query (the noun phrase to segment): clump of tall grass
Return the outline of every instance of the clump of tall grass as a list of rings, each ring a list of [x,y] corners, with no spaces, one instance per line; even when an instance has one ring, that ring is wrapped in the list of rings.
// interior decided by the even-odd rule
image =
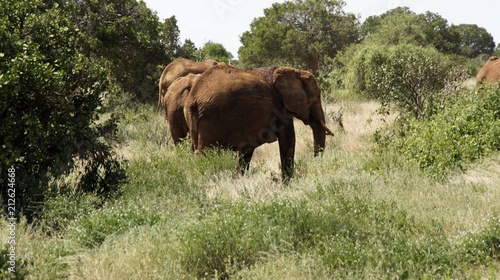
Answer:
[[[310,203],[306,200],[293,201],[279,200],[266,203],[219,203],[207,213],[200,214],[197,221],[188,226],[180,236],[182,244],[182,266],[190,275],[202,278],[227,277],[238,271],[252,267],[254,264],[265,261],[268,256],[295,254],[314,254],[320,258],[324,267],[333,275],[340,277],[354,276],[363,277],[375,270],[379,276],[391,275],[403,278],[421,278],[431,275],[443,277],[452,275],[456,269],[473,264],[488,264],[498,255],[491,256],[497,245],[490,247],[492,234],[488,233],[484,239],[482,232],[475,235],[490,242],[486,246],[466,245],[477,250],[472,253],[471,249],[465,250],[460,246],[450,242],[445,235],[431,226],[417,223],[413,218],[390,203],[370,203],[361,198],[351,199],[329,197],[330,201],[324,201],[320,204]],[[477,262],[479,256],[490,256]]]

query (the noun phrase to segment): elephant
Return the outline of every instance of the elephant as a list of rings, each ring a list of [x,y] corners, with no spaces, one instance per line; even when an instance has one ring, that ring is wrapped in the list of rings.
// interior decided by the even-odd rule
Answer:
[[[313,75],[309,72],[287,67],[270,67],[247,71],[236,68],[229,65],[218,65],[201,74],[185,101],[184,112],[191,136],[192,148],[196,154],[201,153],[206,147],[217,146],[230,149],[238,152],[239,170],[242,175],[248,168],[255,149],[265,143],[271,143],[277,140],[279,144],[282,180],[287,181],[293,174],[294,168],[295,136],[293,116],[301,120],[312,128],[314,143],[314,155],[317,156],[325,147],[326,135],[334,135],[325,124],[325,116],[321,102],[321,91]]]
[[[172,138],[175,144],[179,144],[182,138],[186,137],[189,131],[184,115],[184,102],[192,86],[197,80],[201,74],[187,74],[189,75],[177,79],[171,84],[161,102],[164,110],[164,117],[168,122]]]
[[[476,77],[476,86],[480,86],[482,83],[486,82],[492,84],[496,84],[500,83],[500,60],[497,56],[493,56],[488,59],[488,60],[482,68],[481,68]]]
[[[169,64],[163,71],[159,81],[159,92],[158,107],[162,106],[162,100],[166,93],[169,87],[174,81],[180,77],[186,76],[191,73],[194,74],[200,74],[219,63],[215,60],[209,59],[202,62],[195,62],[191,60],[187,59],[177,59]]]

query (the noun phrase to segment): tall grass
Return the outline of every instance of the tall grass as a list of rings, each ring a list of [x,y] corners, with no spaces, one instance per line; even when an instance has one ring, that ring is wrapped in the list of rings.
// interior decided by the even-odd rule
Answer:
[[[289,279],[472,278],[499,278],[500,214],[500,168],[495,154],[475,165],[471,165],[466,173],[457,173],[445,181],[437,181],[397,154],[379,154],[372,152],[370,138],[376,129],[391,123],[391,118],[383,120],[375,113],[378,107],[375,102],[346,98],[334,104],[326,103],[327,124],[336,131],[336,136],[328,138],[325,153],[319,157],[312,156],[312,132],[307,126],[297,122],[296,175],[287,185],[280,182],[278,148],[276,142],[257,148],[249,173],[243,176],[235,175],[237,161],[233,152],[210,150],[206,156],[194,157],[188,142],[176,147],[170,142],[167,126],[153,106],[143,105],[123,110],[119,135],[126,143],[117,150],[126,160],[127,181],[121,186],[120,195],[104,202],[95,197],[63,198],[48,203],[43,227],[19,226],[18,256],[26,262],[26,279],[188,279],[197,278]],[[341,107],[344,130],[335,121]],[[1,225],[0,234],[7,237],[7,228]]]

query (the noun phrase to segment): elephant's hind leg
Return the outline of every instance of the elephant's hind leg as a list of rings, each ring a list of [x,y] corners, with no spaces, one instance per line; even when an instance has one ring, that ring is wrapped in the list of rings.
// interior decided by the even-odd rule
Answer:
[[[254,149],[250,149],[252,150],[238,151],[238,169],[239,173],[243,175],[245,172],[249,170],[250,162],[252,158],[254,151]]]
[[[278,138],[280,153],[281,162],[282,180],[287,183],[293,175],[294,171],[294,164],[295,142],[295,133],[293,124],[293,120],[287,125],[286,125],[284,130],[280,132]]]

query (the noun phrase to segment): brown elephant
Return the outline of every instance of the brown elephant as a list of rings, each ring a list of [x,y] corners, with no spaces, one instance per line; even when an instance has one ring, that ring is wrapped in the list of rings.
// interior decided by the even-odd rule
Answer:
[[[188,74],[187,76],[181,77],[174,81],[169,87],[161,102],[164,110],[164,117],[168,122],[172,138],[175,144],[180,143],[182,138],[186,137],[189,131],[184,115],[184,102],[192,86],[197,80],[200,74]]]
[[[482,68],[481,68],[476,77],[476,86],[478,86],[485,82],[488,83],[492,84],[496,84],[500,83],[500,60],[497,56],[493,56],[488,59],[488,60]]]
[[[170,63],[164,70],[160,78],[159,85],[159,92],[158,107],[160,107],[164,104],[161,103],[169,87],[175,80],[179,78],[187,75],[191,73],[194,74],[200,74],[212,67],[218,64],[218,62],[212,59],[206,60],[202,62],[195,62],[191,60],[185,59],[179,59]]]
[[[312,74],[308,72],[286,67],[271,67],[258,70],[246,71],[227,65],[218,65],[204,72],[193,87],[185,102],[184,113],[189,126],[193,150],[197,153],[210,146],[218,146],[238,151],[240,173],[248,169],[254,150],[260,145],[278,140],[280,152],[282,176],[285,180],[292,176],[294,167],[295,136],[293,117],[296,117],[312,127],[314,142],[314,154],[318,155],[325,147],[326,134],[334,135],[325,125],[325,117],[321,103],[321,91]],[[272,70],[272,81],[266,73]]]

